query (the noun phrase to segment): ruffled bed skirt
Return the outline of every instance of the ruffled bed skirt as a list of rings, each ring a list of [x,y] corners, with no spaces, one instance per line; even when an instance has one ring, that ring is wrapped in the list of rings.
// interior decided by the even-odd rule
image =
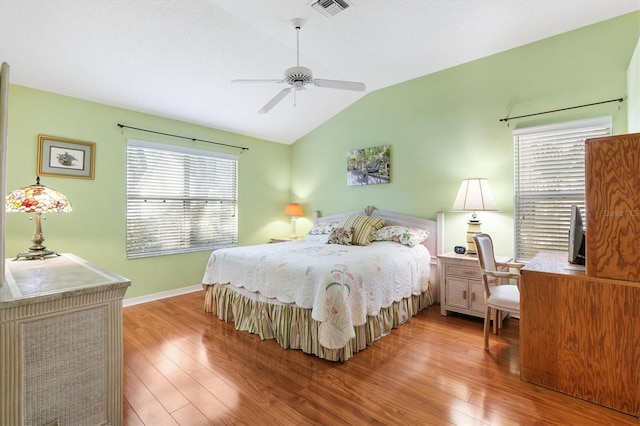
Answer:
[[[306,309],[291,305],[278,305],[252,300],[234,291],[227,285],[214,284],[210,285],[203,285],[205,292],[204,310],[218,316],[219,320],[234,321],[236,329],[259,335],[263,340],[274,338],[284,349],[297,349],[330,361],[345,361],[397,327],[433,303],[433,294],[430,288],[420,295],[416,295],[403,299],[387,308],[383,308],[377,316],[368,316],[366,324],[355,327],[355,337],[342,349],[327,349],[318,343],[318,330],[321,323],[311,318],[311,309]]]

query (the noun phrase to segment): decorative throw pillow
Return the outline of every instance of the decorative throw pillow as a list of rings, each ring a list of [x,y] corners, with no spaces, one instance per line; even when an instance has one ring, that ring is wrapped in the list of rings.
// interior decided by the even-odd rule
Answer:
[[[353,228],[349,228],[347,229],[338,227],[333,229],[330,234],[327,243],[331,244],[352,245],[353,232]]]
[[[343,228],[353,228],[353,237],[352,244],[354,245],[365,246],[370,244],[374,237],[376,231],[384,225],[384,219],[361,215],[347,215],[340,220],[337,226]]]
[[[421,243],[429,237],[430,232],[427,230],[414,227],[400,226],[385,226],[378,230],[375,234],[374,240],[379,241],[394,241],[408,246],[413,247]]]
[[[313,235],[321,235],[330,234],[331,232],[336,226],[338,222],[337,221],[334,221],[330,222],[326,222],[317,224],[312,227],[308,234]]]

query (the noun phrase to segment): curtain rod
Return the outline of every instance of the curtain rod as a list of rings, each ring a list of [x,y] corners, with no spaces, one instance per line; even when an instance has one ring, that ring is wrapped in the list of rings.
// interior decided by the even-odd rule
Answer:
[[[200,139],[177,135],[155,131],[146,129],[138,128],[118,123],[117,126],[121,128],[126,128],[162,135],[190,140],[195,142],[196,141],[202,142],[224,146],[244,150],[249,150],[249,148],[240,146],[233,145],[217,142]]]
[[[536,113],[525,115],[518,116],[514,117],[506,117],[499,120],[501,122],[507,122],[510,120],[528,117],[551,113],[563,111],[573,109],[591,106],[607,103],[614,102],[623,102],[623,98],[617,98],[619,99],[614,99],[598,102],[570,107],[553,110]]]

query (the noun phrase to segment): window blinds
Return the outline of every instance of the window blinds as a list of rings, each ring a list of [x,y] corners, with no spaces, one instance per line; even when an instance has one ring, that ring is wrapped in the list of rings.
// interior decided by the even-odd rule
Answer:
[[[134,258],[206,250],[237,245],[237,173],[238,157],[198,150],[133,140],[127,141],[127,258]]]
[[[590,119],[569,122],[553,125],[527,128],[514,131],[515,175],[514,179],[515,197],[515,258],[520,261],[531,259],[539,252],[566,252],[568,247],[568,232],[570,220],[570,208],[572,204],[579,205],[584,217],[585,197],[585,182],[584,143],[587,139],[611,135],[611,116]]]

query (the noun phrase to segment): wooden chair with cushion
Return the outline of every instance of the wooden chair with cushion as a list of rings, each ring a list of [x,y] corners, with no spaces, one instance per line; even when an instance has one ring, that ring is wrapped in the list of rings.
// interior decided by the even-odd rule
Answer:
[[[484,322],[484,340],[485,350],[489,350],[489,326],[492,310],[494,317],[494,334],[497,334],[497,329],[501,328],[502,312],[508,312],[516,314],[520,312],[519,274],[508,271],[500,270],[506,267],[519,269],[525,265],[514,263],[497,263],[495,259],[493,244],[491,237],[488,234],[480,233],[473,236],[476,245],[477,255],[482,273],[484,283],[485,293],[486,310]],[[515,280],[516,285],[508,284],[511,279]]]

